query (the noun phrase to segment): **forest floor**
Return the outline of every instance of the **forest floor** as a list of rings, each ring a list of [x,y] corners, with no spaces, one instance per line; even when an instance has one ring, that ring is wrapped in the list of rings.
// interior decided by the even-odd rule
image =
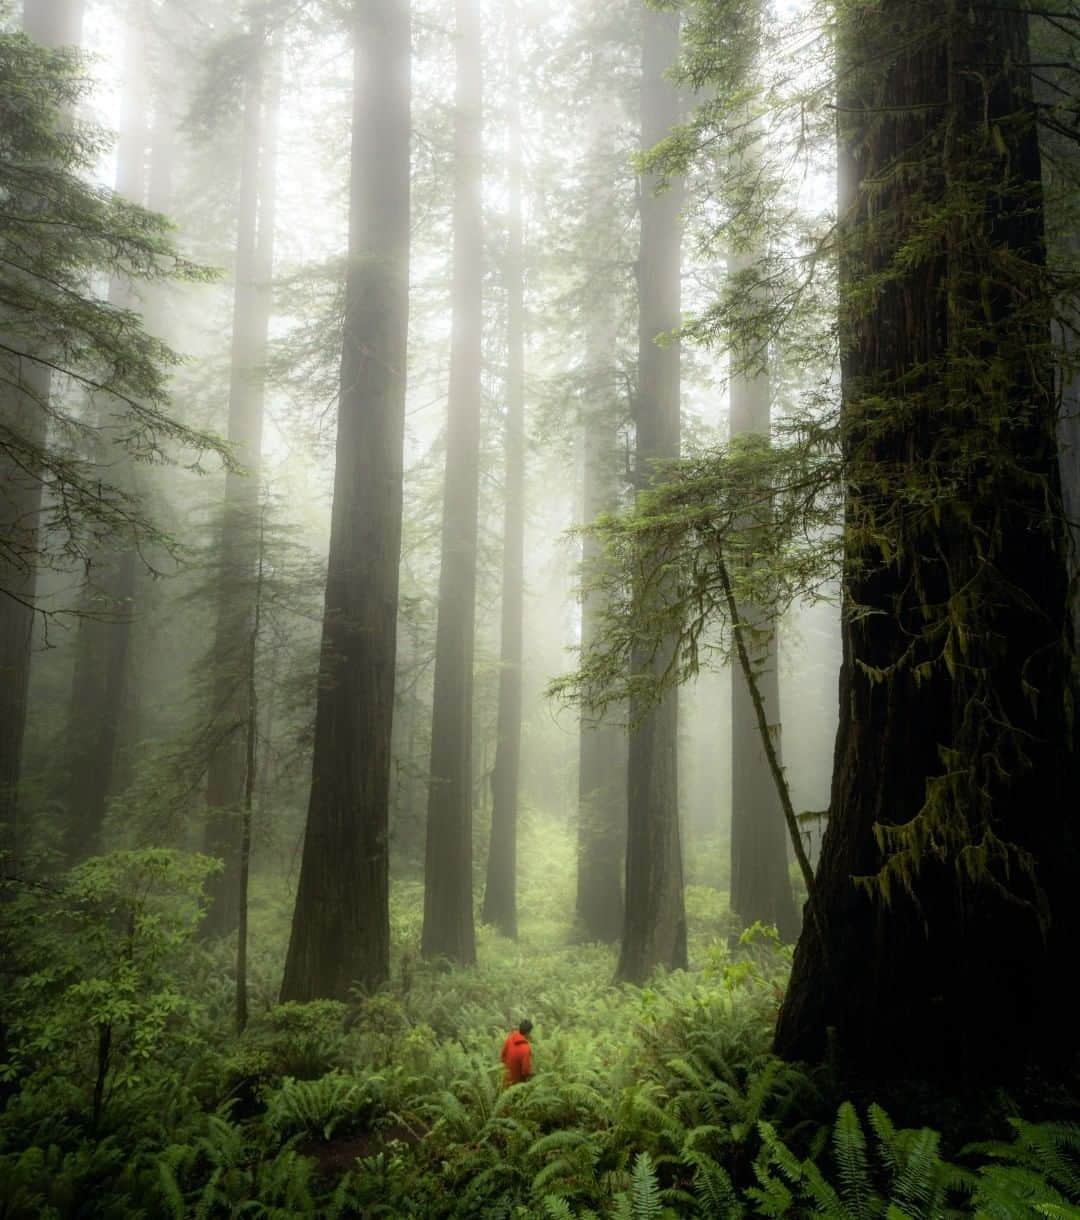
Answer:
[[[164,904],[141,947],[127,943],[107,987],[77,950],[59,948],[42,919],[26,924],[39,971],[22,977],[6,1008],[7,1062],[0,1079],[7,1103],[0,1118],[0,1217],[377,1216],[509,1220],[749,1216],[930,1217],[964,1215],[1080,1217],[1080,1130],[1063,1122],[1024,1122],[1010,1098],[942,1099],[917,1090],[895,1092],[877,1105],[833,1065],[815,1068],[781,1063],[768,1050],[791,954],[764,930],[732,939],[725,894],[702,883],[719,850],[696,852],[687,893],[693,970],[660,977],[647,989],[614,986],[612,947],[572,944],[573,841],[564,825],[530,816],[522,846],[521,939],[513,943],[480,928],[477,968],[440,970],[416,956],[422,906],[420,881],[399,881],[393,889],[394,969],[388,988],[350,1003],[274,1004],[291,905],[283,882],[261,879],[252,903],[252,1020],[240,1037],[231,1031],[230,945],[205,946],[170,928]],[[535,1079],[504,1090],[497,1053],[507,1031],[525,1015],[533,1021]],[[92,1112],[103,1016],[113,1036],[96,1125]],[[96,932],[98,953],[119,933],[107,920]]]

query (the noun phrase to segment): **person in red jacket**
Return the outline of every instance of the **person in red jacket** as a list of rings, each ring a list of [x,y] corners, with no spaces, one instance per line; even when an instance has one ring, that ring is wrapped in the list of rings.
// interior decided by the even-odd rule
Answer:
[[[505,1069],[504,1082],[507,1086],[523,1082],[532,1076],[532,1065],[531,1048],[527,1036],[533,1027],[531,1021],[523,1019],[516,1031],[512,1031],[504,1042],[501,1053],[501,1058]]]

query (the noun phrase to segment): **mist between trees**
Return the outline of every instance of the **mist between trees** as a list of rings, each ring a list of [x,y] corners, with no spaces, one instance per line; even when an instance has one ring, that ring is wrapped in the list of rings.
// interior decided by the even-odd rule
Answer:
[[[813,1215],[1055,1214],[1077,1201],[1075,1024],[1059,997],[1077,937],[1076,533],[1080,476],[1075,418],[1078,7],[937,0],[698,0],[653,6],[626,0],[29,0],[0,4],[0,846],[6,999],[0,1000],[0,1152],[12,1173],[11,1214],[71,1214],[94,1147],[116,1205],[215,1215],[247,1203],[305,1214],[510,1216]],[[500,1095],[484,1049],[527,1015],[563,1071]],[[168,1087],[181,1134],[145,1134],[147,1183],[118,1167]],[[958,1159],[964,1140],[1002,1138],[1016,1112],[1011,1179]],[[611,1068],[611,1096],[570,1104],[601,1085],[591,1053]],[[248,1172],[219,1187],[213,1158]],[[921,1129],[896,1131],[875,1098]]]

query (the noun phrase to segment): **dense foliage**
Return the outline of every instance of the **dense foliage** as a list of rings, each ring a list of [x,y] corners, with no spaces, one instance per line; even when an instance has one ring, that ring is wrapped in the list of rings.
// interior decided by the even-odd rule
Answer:
[[[347,1003],[273,1004],[288,913],[281,890],[255,895],[254,1017],[243,1036],[228,1035],[231,997],[224,946],[200,946],[192,939],[208,860],[162,851],[122,853],[90,861],[55,888],[8,895],[8,921],[25,974],[3,997],[5,1111],[0,1122],[0,1208],[5,1217],[286,1216],[515,1217],[519,1218],[793,1216],[1067,1216],[1080,1201],[1080,1131],[1064,1122],[1025,1123],[1006,1096],[988,1096],[930,1113],[946,1134],[918,1124],[932,1100],[915,1092],[886,1099],[888,1111],[854,1093],[838,1063],[812,1071],[784,1064],[768,1052],[790,956],[766,930],[751,930],[729,951],[724,895],[692,884],[695,971],[660,977],[646,990],[611,986],[612,950],[602,946],[566,946],[572,844],[548,818],[529,816],[528,858],[564,861],[559,871],[532,866],[521,877],[525,936],[518,945],[484,930],[480,967],[447,971],[418,962],[416,885],[401,881],[394,893],[395,964],[390,985]],[[535,1079],[505,1090],[496,1053],[504,1031],[526,1011],[534,1021]]]

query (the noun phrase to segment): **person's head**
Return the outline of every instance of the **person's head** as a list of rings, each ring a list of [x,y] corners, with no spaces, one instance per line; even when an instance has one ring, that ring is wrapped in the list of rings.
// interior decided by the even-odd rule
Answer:
[[[533,1027],[533,1023],[526,1018],[521,1021],[518,1028],[519,1033],[526,1037],[529,1034]]]

